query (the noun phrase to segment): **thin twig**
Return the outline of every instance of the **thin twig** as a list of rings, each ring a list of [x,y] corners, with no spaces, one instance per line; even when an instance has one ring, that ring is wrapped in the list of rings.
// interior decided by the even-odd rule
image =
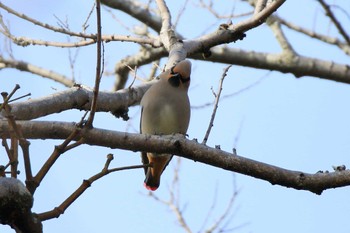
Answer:
[[[31,93],[27,93],[27,94],[20,96],[16,98],[14,98],[8,101],[8,103],[10,103],[18,100],[26,97],[31,96]]]
[[[16,178],[17,178],[18,172],[18,147],[19,131],[17,125],[16,125],[14,116],[11,114],[11,110],[8,104],[9,101],[14,94],[20,87],[17,83],[14,88],[10,94],[3,92],[1,94],[3,98],[3,102],[0,106],[0,112],[3,108],[4,109],[6,113],[6,117],[9,125],[12,129],[11,136],[11,148],[6,150],[9,152],[8,155],[10,159],[11,169],[11,177]]]
[[[330,6],[323,0],[318,0],[319,2],[322,6],[326,12],[326,15],[329,17],[336,27],[341,35],[342,35],[346,42],[350,45],[350,37],[345,30],[341,24],[335,16],[330,8]]]
[[[92,34],[88,35],[84,34],[84,36],[82,33],[78,33],[67,30],[61,27],[56,27],[42,22],[32,18],[22,13],[16,11],[9,7],[5,5],[0,2],[0,8],[2,8],[7,11],[9,11],[7,12],[16,16],[32,23],[36,25],[47,29],[53,31],[65,34],[72,36],[88,38],[95,39],[96,37],[97,36]]]
[[[45,212],[38,214],[38,218],[42,221],[48,220],[53,218],[57,218],[66,211],[68,207],[78,199],[92,184],[93,183],[103,177],[113,172],[115,172],[125,170],[144,168],[146,166],[144,165],[140,165],[128,166],[116,168],[109,169],[109,166],[112,160],[114,159],[112,154],[108,154],[107,159],[103,168],[100,172],[94,175],[88,179],[86,180],[84,179],[81,185],[66,199],[57,207],[50,211]]]
[[[338,47],[347,54],[350,54],[350,46],[337,38],[328,36],[321,34],[309,29],[300,26],[292,23],[278,16],[274,15],[275,16],[271,16],[271,20],[275,20],[280,22],[282,24],[290,29],[306,35],[312,38],[314,38],[326,43],[330,44],[335,45]]]
[[[215,10],[213,6],[213,1],[210,1],[208,4],[203,1],[204,0],[199,0],[199,2],[198,6],[208,10],[212,15],[218,19],[222,20],[223,19],[227,19],[229,20],[233,18],[236,18],[248,16],[253,14],[253,11],[251,11],[235,15],[234,12],[233,14],[235,8],[233,4],[233,6],[230,14],[226,15],[224,15],[216,11]]]
[[[32,73],[52,80],[58,82],[67,87],[71,87],[75,84],[72,80],[65,76],[50,70],[45,69],[23,61],[12,60],[4,59],[0,54],[0,64],[4,64],[4,67],[10,68],[14,68],[18,70]]]
[[[231,197],[224,212],[221,215],[213,224],[210,228],[205,231],[207,233],[211,233],[215,231],[216,230],[218,230],[218,232],[222,232],[225,230],[221,228],[219,228],[221,223],[229,217],[229,213],[230,213],[233,207],[238,194],[238,192],[236,186],[235,181],[234,179],[233,188],[233,192]]]
[[[176,18],[174,23],[174,27],[176,27],[178,24],[181,17],[185,11],[187,6],[189,2],[189,0],[185,0],[185,3],[184,1],[183,5],[179,11]]]
[[[92,39],[85,37],[87,35],[83,34],[80,36],[85,39],[79,41],[73,42],[65,42],[47,41],[38,39],[34,39],[26,37],[17,37],[0,29],[0,32],[10,39],[16,44],[23,47],[31,45],[36,45],[56,47],[65,48],[74,48],[86,46],[91,45],[96,43],[96,39]],[[142,44],[147,44],[153,47],[160,47],[161,43],[157,39],[134,36],[124,35],[103,35],[101,38],[102,41],[107,42],[115,41],[130,42]]]
[[[253,83],[235,92],[228,94],[222,96],[221,100],[223,100],[227,98],[231,98],[232,97],[237,96],[245,92],[259,84],[268,77],[268,76],[271,72],[272,71],[268,71],[265,75]],[[204,104],[195,106],[191,106],[191,109],[199,109],[208,107],[213,105],[215,103],[211,102],[209,102]]]
[[[87,16],[85,21],[82,25],[82,30],[85,34],[85,32],[89,25],[88,26],[88,21],[89,21],[92,15],[95,8],[95,4],[97,3],[94,2],[89,13],[88,12],[88,16]]]
[[[216,206],[218,193],[218,184],[216,183],[214,190],[214,194],[212,203],[207,212],[207,214],[203,221],[201,229],[200,228],[199,232],[203,232],[203,230],[211,217],[211,216],[213,213]]]
[[[35,187],[33,187],[32,193],[34,193],[36,189],[44,178],[50,169],[56,161],[60,156],[60,155],[69,150],[82,144],[82,141],[78,140],[78,141],[72,144],[75,146],[69,145],[73,140],[77,140],[78,135],[79,136],[82,126],[83,128],[85,116],[88,115],[86,111],[84,115],[81,119],[81,120],[70,134],[64,141],[63,143],[57,146],[55,146],[55,149],[47,160],[35,176],[34,181]]]
[[[87,127],[93,127],[93,122],[96,111],[98,94],[102,75],[102,44],[101,37],[102,33],[101,18],[101,9],[100,0],[96,0],[96,8],[97,28],[97,49],[96,68],[96,72],[95,83],[93,92],[93,96],[90,113],[89,117],[86,124]]]
[[[202,142],[202,144],[206,144],[209,137],[209,135],[213,126],[213,124],[216,114],[220,97],[223,87],[223,82],[226,76],[228,71],[232,65],[229,65],[229,66],[225,68],[219,83],[219,86],[218,91],[216,95],[215,102],[213,110],[209,124],[206,133]]]
[[[185,217],[183,216],[183,212],[180,208],[179,187],[179,171],[181,163],[181,159],[179,158],[178,158],[176,167],[175,167],[174,171],[174,175],[171,188],[169,190],[169,196],[170,194],[169,200],[165,200],[159,197],[152,192],[149,192],[149,196],[153,198],[154,200],[159,202],[169,207],[175,215],[178,222],[183,229],[188,233],[192,233],[191,229],[187,223]],[[175,191],[177,192],[175,195]]]
[[[64,42],[60,42],[48,41],[23,37],[19,37],[13,36],[8,28],[0,17],[0,25],[4,28],[0,30],[0,32],[10,39],[16,44],[20,46],[37,45],[49,46],[58,47],[68,48],[73,47],[78,47],[90,45],[95,43],[98,39],[98,35],[94,34],[87,34],[83,32],[74,32],[69,30],[65,23],[62,23],[63,27],[56,27],[36,20],[16,11],[5,5],[0,2],[0,7],[6,10],[10,13],[15,15],[36,25],[47,29],[52,31],[62,33],[71,36],[82,38],[83,40],[75,42],[68,43]],[[148,44],[154,47],[160,47],[161,45],[160,41],[156,39],[152,38],[139,37],[126,35],[101,35],[101,40],[106,42],[115,41],[124,41],[137,43],[144,44]],[[85,31],[86,28],[85,21],[83,27]]]

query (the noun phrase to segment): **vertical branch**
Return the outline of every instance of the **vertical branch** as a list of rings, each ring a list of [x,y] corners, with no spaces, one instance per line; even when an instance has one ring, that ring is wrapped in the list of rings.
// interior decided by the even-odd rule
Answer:
[[[202,142],[202,144],[206,144],[209,137],[209,135],[213,126],[213,124],[216,114],[220,97],[221,95],[224,78],[226,77],[228,71],[232,65],[229,65],[229,66],[225,68],[221,78],[220,81],[219,85],[218,92],[215,97],[215,102],[213,110],[209,124],[206,133]]]
[[[173,38],[177,38],[175,37],[175,33],[172,29],[171,17],[170,12],[164,0],[156,0],[157,5],[162,19],[162,24],[160,33],[161,39],[165,48],[169,51],[170,49],[171,41]]]
[[[18,141],[15,135],[16,134],[11,134],[11,145],[10,149],[11,153],[11,177],[16,178],[17,178],[18,172]]]
[[[163,44],[167,51],[169,51],[169,57],[166,67],[170,67],[182,60],[186,58],[187,54],[187,52],[184,48],[182,42],[177,39],[174,29],[172,27],[171,19],[171,15],[169,10],[164,0],[156,0],[157,5],[162,19],[162,26],[160,32],[160,37]]]
[[[21,132],[17,126],[15,122],[14,116],[12,115],[10,111],[10,107],[8,105],[9,100],[20,87],[17,83],[16,85],[10,94],[3,92],[1,94],[3,98],[4,102],[3,103],[0,107],[0,112],[2,108],[3,109],[4,109],[6,113],[6,117],[8,121],[8,123],[13,130],[14,131],[11,135],[11,147],[8,154],[10,160],[11,168],[11,177],[16,178],[17,178],[18,172],[18,141],[20,141],[21,147],[24,143],[24,140],[28,144],[29,144],[22,136]],[[26,169],[26,174],[28,174],[28,179],[31,179],[31,169],[29,166],[28,171],[28,173]],[[30,159],[28,158],[27,162]]]
[[[95,84],[93,92],[93,97],[92,101],[90,114],[86,125],[87,127],[91,127],[93,126],[93,122],[96,111],[97,101],[99,89],[102,73],[102,44],[101,36],[102,38],[101,17],[100,0],[96,0],[96,7],[97,27],[97,54],[96,71]]]

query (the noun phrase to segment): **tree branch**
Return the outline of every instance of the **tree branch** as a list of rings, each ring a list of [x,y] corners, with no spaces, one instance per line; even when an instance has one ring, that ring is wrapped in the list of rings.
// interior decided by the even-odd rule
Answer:
[[[76,86],[69,89],[44,97],[36,99],[30,99],[26,101],[10,104],[11,112],[17,120],[27,120],[34,119],[51,114],[73,109],[88,110],[91,108],[91,102],[93,94],[92,90],[89,89],[82,86]],[[149,82],[134,88],[133,87],[115,92],[108,92],[100,91],[96,111],[110,112],[119,118],[127,113],[128,107],[137,104],[141,99],[143,95],[154,82]],[[0,120],[1,118],[2,112],[0,112]]]
[[[37,215],[39,220],[43,221],[48,220],[53,218],[57,218],[66,211],[66,209],[84,193],[94,182],[107,175],[113,172],[115,172],[125,170],[144,168],[146,166],[144,165],[140,165],[130,166],[115,168],[110,169],[109,167],[110,163],[113,159],[113,155],[108,153],[106,162],[104,168],[98,173],[86,180],[84,179],[81,185],[65,200],[57,207],[50,211],[44,212]]]
[[[97,34],[96,49],[97,47],[96,56],[96,65],[95,78],[95,82],[93,92],[93,96],[90,111],[89,117],[88,117],[86,125],[88,127],[93,127],[93,122],[96,111],[100,84],[103,71],[103,57],[104,55],[102,49],[103,43],[102,45],[101,37],[102,33],[101,18],[100,0],[96,0],[96,10]]]
[[[132,0],[101,0],[101,3],[106,5],[112,8],[120,10],[128,14],[142,22],[157,32],[160,32],[161,28],[161,19],[157,16],[150,13],[149,9],[143,8],[142,8],[140,3],[138,1]]]
[[[0,57],[0,70],[3,68],[13,68],[21,71],[25,71],[34,74],[47,78],[48,78],[61,84],[67,87],[71,87],[74,85],[74,81],[65,76],[60,74],[53,71],[48,70],[23,61],[10,60],[4,59],[1,55]]]
[[[212,55],[210,58],[211,61],[257,68],[262,69],[279,71],[283,73],[290,73],[297,77],[308,76],[340,82],[350,84],[350,66],[346,64],[341,64],[330,61],[322,60],[314,58],[302,56],[294,56],[287,59],[284,53],[276,54],[257,52],[225,47],[220,48],[213,48],[211,51]],[[196,54],[195,59],[207,60]]]
[[[173,154],[230,171],[239,173],[267,181],[274,185],[279,185],[300,190],[306,190],[320,195],[324,190],[346,186],[350,186],[350,170],[337,171],[328,173],[319,173],[311,174],[299,171],[295,171],[289,170],[250,159],[217,149],[200,144],[193,140],[188,140],[184,138],[175,136],[163,136],[134,134],[94,128],[95,129],[83,129],[81,135],[86,144],[136,151],[144,151],[156,153],[164,153]],[[24,137],[28,139],[66,139],[75,128],[71,123],[30,121],[18,121],[17,123],[22,129]],[[0,137],[9,137],[10,128],[6,121],[0,121]]]
[[[223,82],[226,76],[228,71],[232,65],[228,65],[224,70],[221,78],[219,84],[218,90],[216,94],[214,92],[215,97],[215,100],[213,109],[210,121],[202,143],[203,144],[205,145],[206,144],[209,137],[209,135],[214,124],[214,121],[218,107],[219,102],[221,94],[223,87]]]
[[[321,4],[325,11],[327,16],[329,17],[334,24],[336,28],[337,28],[339,32],[343,37],[349,46],[350,46],[350,38],[349,36],[341,24],[335,16],[330,8],[331,7],[322,0],[318,0],[320,4]]]
[[[123,59],[115,65],[116,81],[114,86],[114,90],[119,90],[124,88],[129,74],[130,68],[129,70],[128,66],[133,67],[137,66],[138,67],[150,63],[155,60],[159,60],[161,58],[167,56],[167,52],[163,47],[154,49],[150,49],[145,47],[142,47],[138,53],[131,56],[129,56]]]
[[[347,44],[337,38],[324,35],[305,28],[292,23],[278,16],[274,15],[268,20],[274,21],[274,20],[278,21],[290,29],[308,36],[319,40],[325,43],[331,44],[336,46],[338,47],[347,54],[350,55],[350,45]]]

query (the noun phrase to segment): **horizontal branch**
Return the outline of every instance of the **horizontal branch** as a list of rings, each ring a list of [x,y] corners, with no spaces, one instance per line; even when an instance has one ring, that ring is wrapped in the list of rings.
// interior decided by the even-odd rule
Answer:
[[[210,61],[244,66],[262,69],[278,71],[285,73],[290,73],[297,77],[308,76],[340,82],[350,84],[350,66],[346,64],[342,64],[310,57],[300,56],[302,55],[289,56],[283,53],[275,54],[251,51],[234,48],[221,47],[219,48],[213,48],[211,51]],[[207,60],[196,54],[195,58],[205,60]]]
[[[108,6],[109,7],[120,10],[128,14],[142,22],[157,32],[160,32],[161,28],[161,22],[162,24],[161,18],[157,15],[151,14],[148,8],[144,8],[140,6],[141,5],[136,2],[138,1],[126,0],[101,0],[101,3]]]
[[[15,60],[11,60],[5,59],[1,56],[0,57],[0,69],[5,68],[13,68],[18,70],[27,72],[41,76],[50,79],[68,87],[72,87],[74,85],[74,81],[65,76],[53,71],[40,67],[34,65],[27,62]]]
[[[297,77],[309,76],[346,83],[350,84],[350,67],[345,64],[340,64],[330,61],[322,60],[310,57],[300,56],[296,54],[293,56],[287,56],[283,53],[279,54],[264,53],[224,47],[218,48],[212,48],[213,46],[231,42],[239,39],[241,35],[239,32],[244,32],[264,22],[267,16],[271,15],[284,1],[277,1],[269,5],[249,19],[234,25],[225,25],[229,28],[221,27],[216,31],[198,38],[189,40],[183,40],[186,49],[189,57],[203,60],[244,66],[262,69],[279,71],[283,73],[290,73]],[[147,10],[134,3],[127,4],[123,1],[119,0],[102,0],[103,3],[113,8],[121,10],[141,21],[145,18],[149,19],[146,24],[155,30],[160,32],[162,22],[160,17],[152,14]],[[121,83],[125,83],[128,71],[119,67],[119,69],[124,71],[122,75]],[[210,50],[211,56],[204,59],[199,53],[204,53]],[[162,52],[156,52],[155,55],[158,60],[160,56],[167,56]],[[276,16],[272,16],[274,20],[281,19]],[[141,66],[136,61],[134,65]],[[227,30],[233,28],[235,30]]]
[[[299,190],[306,190],[320,195],[326,189],[341,187],[350,185],[350,170],[346,170],[327,173],[319,173],[311,174],[299,171],[295,171],[289,170],[250,159],[200,144],[194,140],[189,140],[176,136],[157,136],[134,134],[124,132],[120,132],[94,128],[96,129],[83,129],[80,136],[86,144],[135,151],[147,151],[157,153],[169,153],[220,168],[250,176],[267,181],[274,185],[277,184],[286,187],[293,188]],[[16,123],[21,127],[24,137],[30,139],[66,139],[75,128],[74,124],[61,122],[19,121]],[[8,138],[10,135],[10,128],[6,121],[0,121],[0,137]]]
[[[25,37],[16,37],[8,33],[4,33],[0,30],[3,34],[9,38],[16,44],[23,47],[31,45],[37,45],[57,47],[66,48],[74,48],[86,46],[91,45],[96,43],[96,39],[90,39],[90,35],[81,34],[82,40],[74,42],[65,42],[47,41]],[[102,35],[101,41],[108,43],[112,41],[131,42],[145,45],[146,44],[150,45],[155,48],[157,47],[161,47],[162,45],[160,41],[156,39],[151,38],[141,37],[126,35]]]
[[[26,101],[10,104],[11,110],[11,114],[13,114],[16,120],[29,120],[72,109],[86,110],[86,111],[90,110],[93,95],[93,91],[82,86],[75,86],[67,90],[61,91],[51,95],[35,99],[30,99]],[[96,110],[100,112],[110,112],[116,116],[119,117],[127,114],[128,107],[137,104],[141,99],[143,95],[153,83],[152,81],[134,88],[129,88],[114,92],[110,92],[100,91]],[[1,111],[0,113],[0,119],[1,117]]]

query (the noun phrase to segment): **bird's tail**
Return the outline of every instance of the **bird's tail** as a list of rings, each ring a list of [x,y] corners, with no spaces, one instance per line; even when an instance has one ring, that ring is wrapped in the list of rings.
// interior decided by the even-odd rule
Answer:
[[[148,160],[151,167],[148,167],[146,174],[146,177],[144,181],[144,186],[149,190],[154,191],[159,187],[160,183],[160,179],[163,172],[166,167],[169,163],[172,157],[172,155],[165,154],[159,155],[155,155],[151,153],[147,153]]]

